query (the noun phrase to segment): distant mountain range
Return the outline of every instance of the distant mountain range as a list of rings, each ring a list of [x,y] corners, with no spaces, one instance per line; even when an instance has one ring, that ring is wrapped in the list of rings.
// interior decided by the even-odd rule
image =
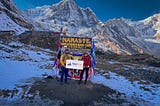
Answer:
[[[22,14],[11,1],[0,0],[0,15],[2,15],[0,25],[5,25],[7,30],[11,29],[14,30],[18,29],[29,30],[54,31],[59,31],[63,26],[63,31],[67,33],[68,36],[85,36],[92,37],[95,41],[97,49],[103,51],[111,53],[122,54],[129,54],[148,53],[156,56],[160,56],[160,14],[155,14],[155,15],[143,20],[134,22],[128,19],[111,19],[104,23],[99,20],[94,13],[90,8],[81,8],[72,0],[64,0],[56,4],[49,6],[48,5],[25,11],[23,11],[23,16]],[[14,29],[14,24],[18,25],[18,27]],[[2,21],[9,19],[11,21]],[[0,31],[4,29],[0,27]],[[10,27],[6,27],[9,25]]]

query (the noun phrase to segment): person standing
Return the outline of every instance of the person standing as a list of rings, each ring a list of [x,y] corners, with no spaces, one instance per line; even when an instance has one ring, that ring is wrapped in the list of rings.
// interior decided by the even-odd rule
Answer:
[[[83,70],[81,71],[79,83],[80,84],[82,80],[84,72],[85,72],[86,76],[85,77],[85,85],[87,83],[88,75],[89,68],[91,67],[91,57],[87,52],[83,54],[82,59],[84,63],[83,64]]]
[[[64,54],[61,55],[60,60],[60,66],[62,71],[60,80],[63,84],[63,78],[65,74],[65,83],[67,83],[68,69],[66,67],[66,61],[70,59],[72,59],[72,57],[69,53],[69,51],[67,48],[64,53]]]

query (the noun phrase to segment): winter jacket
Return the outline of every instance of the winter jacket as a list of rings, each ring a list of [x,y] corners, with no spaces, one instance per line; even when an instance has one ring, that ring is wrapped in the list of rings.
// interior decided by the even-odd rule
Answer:
[[[66,60],[72,59],[72,55],[68,54],[62,54],[60,58],[60,65],[66,67]]]
[[[88,68],[91,67],[91,58],[88,54],[87,56],[83,55],[82,58],[83,62],[84,60],[83,66],[84,68]]]

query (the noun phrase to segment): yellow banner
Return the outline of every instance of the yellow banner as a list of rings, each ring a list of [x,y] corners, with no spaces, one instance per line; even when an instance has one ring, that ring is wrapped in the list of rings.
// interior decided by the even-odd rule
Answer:
[[[67,48],[76,49],[91,49],[92,43],[92,39],[90,38],[78,37],[74,37],[62,36],[61,39],[61,44],[62,46],[66,46]]]

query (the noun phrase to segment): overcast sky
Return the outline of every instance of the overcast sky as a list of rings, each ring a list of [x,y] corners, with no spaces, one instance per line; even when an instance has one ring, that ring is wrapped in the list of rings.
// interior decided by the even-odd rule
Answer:
[[[79,6],[84,8],[89,7],[94,11],[98,18],[102,21],[107,21],[108,19],[117,18],[121,18],[121,17],[133,20],[134,21],[141,20],[146,18],[154,14],[159,13],[160,13],[160,0],[74,0]],[[23,10],[27,9],[34,8],[37,6],[47,5],[51,5],[57,3],[62,0],[13,0],[20,9]]]

